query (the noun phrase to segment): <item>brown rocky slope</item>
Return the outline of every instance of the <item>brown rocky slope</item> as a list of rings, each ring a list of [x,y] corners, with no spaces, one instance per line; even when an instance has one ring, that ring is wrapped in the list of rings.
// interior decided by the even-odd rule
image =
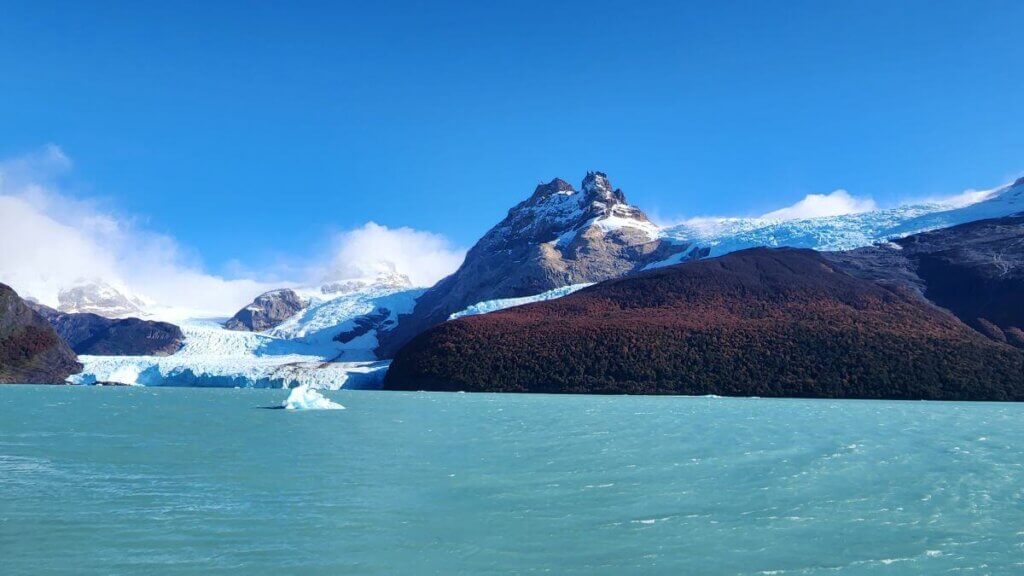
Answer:
[[[574,393],[618,393],[916,399],[1024,400],[1024,352],[985,337],[911,290],[852,276],[814,250],[757,248],[608,281],[563,298],[447,322],[416,337],[397,354],[384,383],[388,389]]]
[[[61,384],[70,375],[82,369],[74,353],[43,317],[29,307],[14,290],[0,283],[0,384],[19,383]]]

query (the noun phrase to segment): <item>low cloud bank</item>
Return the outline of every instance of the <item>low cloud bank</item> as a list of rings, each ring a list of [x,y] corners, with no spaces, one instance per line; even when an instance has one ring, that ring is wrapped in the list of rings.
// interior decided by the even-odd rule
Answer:
[[[204,271],[202,264],[172,237],[147,230],[133,219],[104,208],[94,201],[80,200],[62,192],[56,183],[72,166],[72,162],[57,146],[48,146],[39,152],[0,162],[0,281],[14,287],[19,293],[55,306],[59,290],[88,282],[101,281],[163,307],[200,315],[229,315],[262,292],[276,288],[325,280],[313,274],[339,279],[373,275],[380,271],[394,270],[408,275],[417,285],[430,285],[456,269],[465,254],[441,235],[407,228],[391,229],[372,222],[336,236],[331,253],[315,258],[318,263],[307,267],[306,277],[271,283],[248,277],[229,278]]]
[[[374,275],[381,272],[396,271],[407,275],[416,286],[430,286],[455,271],[464,259],[465,251],[452,246],[447,238],[439,234],[404,227],[392,229],[373,222],[369,222],[362,227],[341,233],[336,237],[331,268],[328,277],[343,278]]]
[[[827,194],[809,194],[795,204],[764,214],[761,218],[776,220],[796,220],[861,213],[876,210],[877,206],[873,199],[854,197],[845,190],[840,189]]]

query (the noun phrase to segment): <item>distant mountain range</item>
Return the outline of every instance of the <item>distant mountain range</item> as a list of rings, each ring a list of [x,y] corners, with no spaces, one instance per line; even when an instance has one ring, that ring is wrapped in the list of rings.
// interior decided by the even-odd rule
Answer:
[[[480,381],[469,385],[450,371],[424,372],[433,349],[426,342],[448,341],[450,333],[518,316],[501,313],[485,320],[470,318],[514,307],[516,313],[532,309],[531,303],[545,301],[558,312],[617,279],[647,278],[644,289],[652,289],[647,271],[735,253],[752,247],[789,247],[821,250],[825,265],[839,272],[826,278],[852,277],[868,293],[900,285],[901,306],[940,308],[955,315],[958,324],[1007,348],[1021,340],[1019,285],[1011,282],[1019,274],[1014,223],[999,218],[1024,212],[1024,179],[993,190],[969,193],[955,199],[845,215],[795,220],[773,217],[696,219],[664,228],[656,225],[600,172],[588,172],[578,190],[561,178],[538,186],[474,245],[457,271],[431,288],[416,288],[399,272],[367,279],[343,279],[309,287],[282,287],[259,296],[222,324],[205,320],[159,325],[150,320],[155,304],[97,279],[61,290],[56,309],[33,305],[85,359],[85,371],[72,379],[81,383],[111,379],[132,383],[185,385],[282,386],[300,382],[329,387],[380,382],[389,357],[398,356],[387,382],[393,387],[418,386],[480,388]],[[743,255],[744,261],[767,259],[783,268],[794,255]],[[625,375],[593,374],[608,390],[619,389]],[[466,368],[483,370],[489,355],[467,360]],[[522,327],[519,336],[525,344],[542,333]],[[533,389],[536,384],[517,379],[511,388]],[[577,382],[564,391],[600,390]],[[717,297],[709,287],[721,278],[708,277],[707,297]],[[522,373],[507,355],[502,364]],[[496,388],[505,376],[495,375],[489,380]],[[908,317],[893,317],[893,322],[904,327]],[[652,391],[672,391],[658,383]],[[474,341],[486,337],[465,332]]]

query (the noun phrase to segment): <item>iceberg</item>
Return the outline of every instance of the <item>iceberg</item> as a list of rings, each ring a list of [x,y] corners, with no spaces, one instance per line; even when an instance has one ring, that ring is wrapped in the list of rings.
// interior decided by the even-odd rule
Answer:
[[[332,401],[307,385],[301,385],[291,389],[288,397],[282,405],[283,408],[289,410],[329,410],[346,409],[343,405]]]

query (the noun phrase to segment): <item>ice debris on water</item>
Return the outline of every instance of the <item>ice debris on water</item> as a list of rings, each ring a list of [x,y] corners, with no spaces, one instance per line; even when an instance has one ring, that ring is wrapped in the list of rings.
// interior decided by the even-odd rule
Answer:
[[[307,385],[301,385],[291,389],[289,396],[282,405],[283,408],[290,410],[331,410],[346,409],[343,405],[332,401]]]

